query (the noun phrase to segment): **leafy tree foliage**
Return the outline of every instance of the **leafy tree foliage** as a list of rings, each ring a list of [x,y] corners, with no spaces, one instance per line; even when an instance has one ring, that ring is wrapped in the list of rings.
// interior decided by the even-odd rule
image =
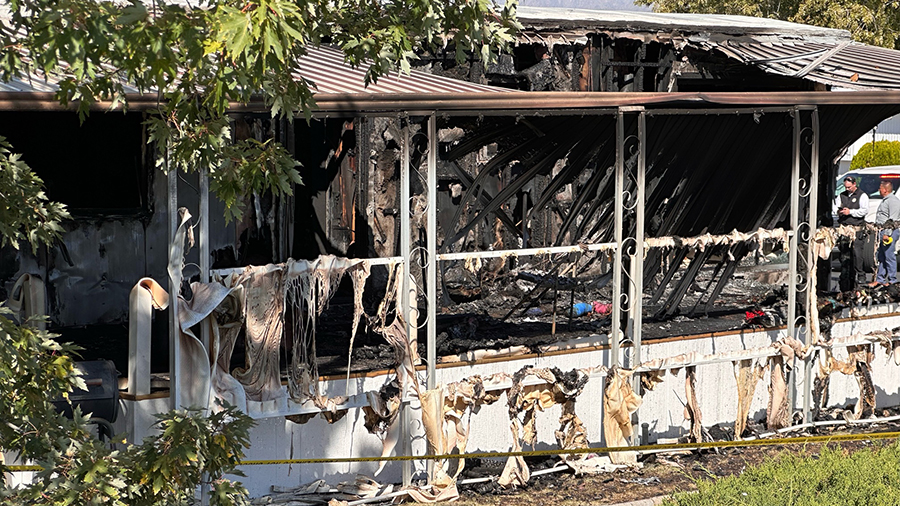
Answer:
[[[0,135],[0,246],[9,244],[18,249],[20,241],[29,242],[33,247],[42,242],[48,242],[57,237],[61,230],[59,222],[69,216],[64,205],[49,201],[43,191],[43,182],[22,160],[19,154],[13,153],[7,141]]]
[[[36,463],[41,469],[31,485],[16,489],[0,486],[2,504],[71,505],[101,504],[154,506],[189,504],[204,472],[212,481],[212,504],[233,505],[246,503],[246,489],[223,478],[225,474],[239,474],[236,467],[249,443],[249,429],[253,422],[248,416],[230,407],[208,416],[196,411],[180,410],[161,415],[157,424],[158,434],[137,445],[122,443],[124,450],[114,450],[95,438],[89,430],[90,419],[76,409],[72,420],[57,413],[51,399],[65,399],[76,389],[85,389],[86,385],[75,369],[72,357],[78,350],[71,345],[58,343],[54,335],[38,329],[33,320],[17,325],[9,308],[0,305],[0,422],[0,451],[16,453],[22,460]],[[41,189],[42,182],[4,143],[0,143],[0,190],[5,196],[0,215],[0,234],[4,242],[17,244],[21,239],[35,247],[53,240],[60,229],[59,221],[67,216],[63,207],[46,200]],[[6,469],[0,458],[0,477]]]
[[[650,5],[655,11],[664,12],[733,14],[778,19],[800,23],[848,30],[856,41],[891,48],[900,48],[900,1],[895,0],[687,0],[636,0],[637,4]]]
[[[900,165],[900,141],[891,141],[883,140],[863,145],[851,160],[850,170],[869,167],[874,167],[890,165]]]
[[[211,503],[226,506],[246,503],[246,489],[223,478],[225,474],[240,474],[236,467],[249,443],[249,429],[254,421],[231,406],[208,416],[194,410],[176,410],[159,416],[158,433],[138,445],[121,443],[124,449],[114,450],[94,437],[87,426],[91,420],[76,409],[72,420],[57,413],[51,399],[67,398],[73,390],[87,388],[75,369],[71,356],[78,350],[71,345],[57,343],[54,335],[38,329],[30,321],[21,326],[15,323],[8,308],[0,305],[0,405],[0,450],[13,452],[41,467],[31,485],[19,488],[0,487],[0,498],[3,504],[67,505],[138,505],[155,506],[189,504],[204,472],[210,477],[212,485]],[[4,464],[0,458],[0,476],[4,471]]]
[[[313,107],[312,84],[293,75],[297,60],[311,46],[327,43],[339,46],[350,64],[367,66],[366,82],[373,82],[395,67],[408,71],[418,49],[453,44],[459,61],[473,52],[490,61],[494,50],[506,47],[512,39],[510,30],[515,28],[515,0],[498,7],[493,0],[246,0],[156,1],[100,2],[93,0],[10,0],[11,27],[0,31],[0,81],[29,75],[52,76],[61,83],[57,96],[62,104],[74,103],[82,116],[100,101],[127,108],[126,84],[159,96],[159,109],[149,123],[151,138],[165,155],[158,159],[184,171],[207,167],[211,186],[232,207],[249,191],[268,188],[278,193],[290,193],[291,184],[301,181],[292,158],[278,143],[232,143],[226,112],[231,104],[262,100],[273,116],[308,115]]]

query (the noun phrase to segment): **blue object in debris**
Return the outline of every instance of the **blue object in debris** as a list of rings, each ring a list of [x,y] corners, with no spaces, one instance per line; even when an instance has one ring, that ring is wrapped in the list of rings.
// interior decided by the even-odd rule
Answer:
[[[538,307],[532,307],[527,310],[525,314],[528,316],[538,316],[543,314],[542,308]]]
[[[589,303],[577,303],[572,305],[572,316],[575,317],[584,315],[590,313],[592,310],[592,305]]]

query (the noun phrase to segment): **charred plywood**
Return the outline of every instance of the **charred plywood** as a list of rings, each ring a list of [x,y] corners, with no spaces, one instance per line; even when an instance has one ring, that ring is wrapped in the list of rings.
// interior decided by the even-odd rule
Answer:
[[[296,230],[293,254],[295,258],[313,258],[321,254],[335,254],[343,256],[393,256],[396,249],[399,206],[400,147],[396,119],[378,118],[349,118],[314,122],[297,128],[296,140],[304,185],[297,187]],[[421,153],[416,153],[417,159],[421,159]]]
[[[54,322],[62,326],[81,326],[99,323],[125,323],[127,319],[127,305],[128,295],[136,280],[146,275],[145,249],[146,233],[144,225],[138,220],[101,220],[70,224],[70,230],[62,236],[63,247],[53,249],[47,267],[49,309]]]
[[[405,169],[401,167],[400,154],[399,131],[396,120],[391,118],[376,118],[365,122],[368,126],[368,147],[370,151],[370,169],[363,193],[367,199],[360,205],[367,219],[371,238],[370,249],[376,256],[387,257],[395,254],[398,237],[399,191],[400,171]]]

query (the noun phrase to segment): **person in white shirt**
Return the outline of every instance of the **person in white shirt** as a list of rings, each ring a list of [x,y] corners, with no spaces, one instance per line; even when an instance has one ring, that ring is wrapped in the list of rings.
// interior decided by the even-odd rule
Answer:
[[[858,231],[855,240],[851,241],[843,238],[839,244],[841,260],[841,273],[839,285],[842,291],[848,291],[866,283],[866,275],[864,271],[863,262],[865,252],[866,236],[865,231]],[[848,175],[843,181],[845,191],[840,193],[834,200],[833,211],[838,217],[838,224],[859,226],[865,224],[865,217],[868,211],[869,198],[867,194],[859,189],[856,178]]]

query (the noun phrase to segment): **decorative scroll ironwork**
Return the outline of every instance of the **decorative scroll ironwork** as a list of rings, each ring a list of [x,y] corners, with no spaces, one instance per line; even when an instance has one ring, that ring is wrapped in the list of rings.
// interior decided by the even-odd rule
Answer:
[[[818,114],[815,108],[796,107],[792,114],[794,127],[793,156],[791,184],[791,246],[789,261],[789,286],[787,316],[787,332],[789,337],[813,344],[818,335],[818,318],[816,308],[816,262],[812,243],[817,226],[816,219],[818,204]],[[811,362],[806,362],[803,372],[802,410],[805,418],[810,417],[811,395]],[[791,397],[793,403],[796,398],[793,387],[797,382],[791,381]]]
[[[614,306],[610,336],[611,342],[611,365],[616,364],[634,367],[640,360],[642,309],[644,182],[645,163],[644,159],[645,117],[642,109],[622,108],[617,117],[617,157],[615,169],[615,185],[616,200],[614,230],[617,249],[613,266],[613,299]],[[619,343],[630,344],[631,353],[619,353]],[[620,358],[626,360],[627,364],[620,363]]]

